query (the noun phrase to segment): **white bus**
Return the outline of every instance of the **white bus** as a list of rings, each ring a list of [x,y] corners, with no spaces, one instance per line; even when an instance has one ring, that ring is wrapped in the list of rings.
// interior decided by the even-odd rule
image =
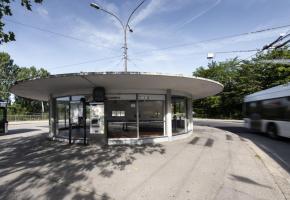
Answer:
[[[245,127],[257,131],[267,133],[271,137],[275,138],[279,136],[290,138],[290,82],[287,84],[278,86],[261,91],[254,93],[249,95],[244,98],[244,117]]]

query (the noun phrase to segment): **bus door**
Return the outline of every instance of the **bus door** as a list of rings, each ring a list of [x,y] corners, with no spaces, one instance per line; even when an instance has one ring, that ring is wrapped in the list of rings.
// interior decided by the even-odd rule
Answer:
[[[261,115],[257,113],[253,113],[250,117],[250,126],[252,130],[257,131],[261,131],[262,122],[261,121]]]

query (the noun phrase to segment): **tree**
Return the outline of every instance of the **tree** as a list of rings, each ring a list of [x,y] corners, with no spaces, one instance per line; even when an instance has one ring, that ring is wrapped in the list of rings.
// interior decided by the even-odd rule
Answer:
[[[42,109],[42,102],[34,100],[32,100],[16,96],[15,97],[15,101],[9,111],[14,114],[28,114],[41,113]],[[36,78],[43,78],[49,76],[49,72],[42,68],[38,69],[34,68],[36,67],[32,67],[26,68],[24,67],[19,69],[17,73],[17,80],[24,80]],[[48,110],[48,105],[44,103],[45,110]]]
[[[256,55],[256,57],[249,61],[239,60],[236,58],[223,62],[215,63],[217,62],[210,63],[207,68],[201,67],[196,70],[193,75],[211,79],[221,82],[224,86],[223,92],[213,97],[209,97],[201,100],[194,101],[194,110],[199,116],[206,117],[233,118],[241,118],[242,114],[243,100],[246,95],[262,90],[282,84],[290,82],[290,65],[270,63],[266,62],[275,59],[290,59],[290,50],[286,47],[278,50],[273,50],[266,53],[260,53]]]
[[[17,81],[36,78],[41,78],[49,76],[49,72],[43,68],[37,69],[34,67],[24,68],[26,67],[18,67],[11,58],[9,54],[2,52],[0,55],[0,98],[9,101],[10,94],[8,89]],[[27,99],[20,97],[15,96],[15,102],[9,106],[9,111],[8,109],[9,114],[19,114],[40,113],[42,109],[41,102]],[[46,104],[45,108],[48,109]]]
[[[2,43],[6,43],[10,41],[15,41],[15,37],[14,33],[10,31],[6,32],[4,30],[5,24],[3,21],[3,17],[6,16],[12,16],[12,11],[10,5],[13,0],[0,0],[0,46]],[[33,1],[36,3],[42,3],[43,1],[44,0],[21,0],[21,5],[26,8],[26,9],[31,11],[32,9],[32,3]]]
[[[2,52],[0,52],[0,98],[5,99],[3,100],[8,100],[10,95],[9,93],[9,89],[14,82],[18,72],[19,68],[18,66],[14,64],[12,59],[10,58],[9,54]]]

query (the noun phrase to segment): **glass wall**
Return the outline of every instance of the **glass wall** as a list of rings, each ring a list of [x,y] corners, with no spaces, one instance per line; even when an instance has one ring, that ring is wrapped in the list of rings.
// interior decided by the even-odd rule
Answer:
[[[103,133],[105,132],[108,138],[145,138],[158,137],[166,135],[165,130],[166,125],[165,120],[165,95],[130,94],[108,94],[104,103],[102,109],[105,114],[105,120],[102,121]],[[68,139],[83,139],[88,137],[95,133],[99,134],[100,124],[94,113],[95,113],[94,108],[98,108],[97,103],[90,102],[88,96],[85,98],[89,100],[87,103],[84,96],[73,96],[69,97],[56,98],[56,132],[55,136]],[[177,96],[172,96],[171,102],[172,124],[172,135],[182,134],[188,131],[187,101],[187,97]]]
[[[6,116],[6,108],[4,107],[0,107],[0,133],[4,133],[5,132],[5,128]]]
[[[84,139],[84,135],[87,130],[85,112],[84,106],[85,102],[85,98],[82,96],[73,96],[71,97],[65,97],[57,98],[56,101],[56,128],[56,132],[55,136],[59,138],[71,139],[72,140],[80,139]]]
[[[85,121],[86,116],[84,115],[85,110],[84,109],[85,100],[83,96],[73,96],[71,97],[70,106],[70,113],[71,131],[71,138],[74,139],[82,139],[84,138],[85,130],[86,126]]]
[[[69,130],[69,114],[69,108],[70,98],[68,97],[64,97],[60,98],[57,98],[56,101],[56,111],[57,109],[56,116],[57,120],[56,121],[56,137],[64,137],[68,138]]]
[[[172,135],[175,135],[187,132],[187,102],[185,97],[175,96],[173,96],[172,99],[171,109],[172,115]]]
[[[141,100],[138,102],[139,106],[139,136],[142,138],[146,137],[150,137],[163,136],[164,134],[164,101],[158,100]]]
[[[108,138],[137,138],[137,121],[136,104],[136,100],[107,100],[105,106],[106,106],[105,110],[107,122],[107,132]]]

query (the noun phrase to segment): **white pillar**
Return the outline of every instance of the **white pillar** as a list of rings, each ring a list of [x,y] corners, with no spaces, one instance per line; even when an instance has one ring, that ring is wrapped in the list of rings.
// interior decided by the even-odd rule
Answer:
[[[172,140],[172,121],[171,104],[171,90],[167,90],[166,97],[166,135],[168,136],[169,140]]]
[[[56,104],[55,100],[52,95],[50,95],[49,104],[49,138],[53,138],[55,135],[56,124],[54,123],[56,123],[55,119],[56,111],[56,107],[55,103]]]
[[[193,112],[192,104],[192,100],[193,102],[192,98],[188,98],[187,101],[187,110],[188,114],[187,112],[188,120],[186,121],[188,121],[187,125],[188,129],[187,128],[188,132],[193,130],[193,119],[192,110]]]

